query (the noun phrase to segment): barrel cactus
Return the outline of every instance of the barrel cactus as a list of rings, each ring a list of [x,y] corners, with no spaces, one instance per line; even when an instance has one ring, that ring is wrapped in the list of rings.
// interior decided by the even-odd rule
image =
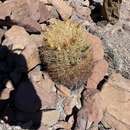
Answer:
[[[54,24],[50,25],[44,34],[44,40],[43,45],[40,49],[40,57],[41,61],[45,67],[45,68],[52,79],[54,81],[59,84],[62,84],[66,86],[71,89],[73,89],[79,87],[85,83],[91,72],[92,68],[92,51],[90,43],[87,40],[85,31],[84,31],[80,25],[69,20],[67,21],[56,21]]]

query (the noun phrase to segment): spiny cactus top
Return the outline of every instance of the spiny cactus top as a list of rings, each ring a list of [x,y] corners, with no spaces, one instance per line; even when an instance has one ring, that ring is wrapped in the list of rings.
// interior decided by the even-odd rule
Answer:
[[[43,46],[40,50],[40,54],[42,63],[46,65],[46,69],[53,80],[57,83],[63,84],[64,85],[70,88],[76,88],[82,85],[87,79],[91,71],[92,65],[92,54],[91,47],[87,40],[85,31],[82,28],[79,24],[73,22],[68,20],[69,21],[56,21],[54,24],[50,25],[46,32],[44,34],[44,39]]]

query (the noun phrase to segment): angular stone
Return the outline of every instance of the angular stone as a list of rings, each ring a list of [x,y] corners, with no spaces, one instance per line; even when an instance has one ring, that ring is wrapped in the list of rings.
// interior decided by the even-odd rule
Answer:
[[[57,123],[59,119],[60,114],[61,113],[56,110],[52,110],[52,111],[43,112],[43,117],[41,122],[45,125],[50,126],[51,126]]]
[[[91,12],[90,8],[77,5],[75,8],[76,15],[79,17],[81,18],[79,19],[86,20],[90,20],[91,19],[90,16]]]
[[[96,125],[102,120],[104,111],[105,110],[105,106],[102,106],[105,104],[103,104],[101,96],[100,96],[98,91],[95,89],[96,90],[92,89],[93,90],[89,89],[91,90],[87,89],[89,90],[84,91],[84,95],[83,106],[78,113],[77,118],[76,129],[74,130],[82,129],[80,130],[84,130],[90,128],[90,127],[92,124],[93,122]]]
[[[38,130],[49,130],[49,128],[42,123],[41,122],[40,128],[39,126]]]
[[[8,16],[10,16],[12,8],[14,7],[14,2],[8,1],[5,2],[0,4],[0,19],[4,19],[3,20]]]
[[[63,103],[64,105],[64,113],[67,115],[71,115],[72,113],[72,111],[74,107],[76,104],[75,98],[71,97],[69,99],[69,97],[65,99]]]
[[[44,4],[45,3],[38,1],[40,0],[35,1],[35,0],[14,0],[10,1],[7,1],[2,4],[1,3],[0,10],[0,18],[4,20],[8,17],[13,24],[16,24],[24,27],[27,31],[32,32],[40,32],[41,30],[40,24],[38,22],[42,23],[43,22],[49,19],[50,15],[48,14],[50,14],[48,10]]]
[[[27,2],[28,7],[30,16],[33,20],[37,20],[36,21],[40,19],[39,7],[40,3],[39,0],[26,0]]]
[[[29,32],[37,33],[41,32],[42,29],[39,23],[31,18],[30,17],[26,17],[28,18],[25,18],[21,21],[16,22],[17,24],[18,25],[23,27]]]
[[[44,74],[44,80],[43,78],[43,74],[40,70],[40,67],[37,66],[37,67],[30,72],[29,71],[29,76],[30,80],[34,87],[41,101],[41,109],[52,109],[56,108],[57,100],[57,96],[55,91],[54,90],[54,82],[51,80],[50,80],[48,76]]]
[[[69,4],[62,0],[52,0],[49,2],[53,4],[53,5],[57,10],[61,16],[64,20],[69,18],[72,14],[72,10],[73,10],[71,6],[67,5]]]
[[[8,81],[7,82],[5,86],[7,86],[5,87],[11,90],[14,90],[14,87],[11,81],[10,80]]]
[[[91,75],[88,79],[87,81],[87,85],[86,88],[95,88],[96,89],[98,84],[101,83],[99,82],[103,80],[105,75],[107,75],[108,67],[108,65],[106,61],[104,60],[99,60],[99,61],[94,63],[94,66],[92,70]]]
[[[41,23],[47,21],[50,17],[50,13],[45,5],[41,2],[40,1],[39,10],[40,14],[40,18],[39,23]]]
[[[97,60],[102,60],[104,57],[104,51],[102,41],[101,41],[99,37],[98,39],[98,37],[91,34],[87,32],[86,33],[86,37],[90,44],[92,45],[93,57],[94,62],[99,61]]]
[[[43,109],[55,109],[57,104],[57,97],[56,93],[52,92],[43,91],[45,90],[41,88],[36,90],[38,91],[37,92],[41,100],[42,107],[40,108]]]
[[[4,89],[3,89],[0,96],[0,100],[6,100],[10,98],[10,92],[13,90],[6,88]]]
[[[43,35],[42,34],[41,35],[38,35],[38,34],[32,34],[32,35],[30,35],[31,40],[35,42],[38,48],[39,47],[42,46],[43,43]],[[41,25],[41,27],[43,27],[42,30],[43,30],[43,28],[47,28],[47,26],[44,24]],[[43,26],[42,25],[43,25]],[[45,26],[44,26],[45,25]],[[44,26],[44,27],[43,26]]]
[[[18,1],[16,0],[11,1],[14,2],[14,5],[12,9],[11,10],[11,15],[10,16],[11,20],[15,21],[16,22],[24,20],[24,18],[30,17],[29,16],[30,14],[27,2],[26,0],[20,0]]]
[[[2,38],[4,36],[5,30],[1,29],[0,30],[0,42],[1,44]]]
[[[58,85],[57,88],[57,92],[59,95],[67,97],[71,95],[71,90],[66,87],[62,85]]]
[[[116,129],[120,130],[124,129],[126,130],[130,129],[130,108],[130,100],[129,102],[130,96],[130,80],[123,78],[120,74],[116,74],[116,73],[112,75],[109,80],[103,87],[102,92],[101,90],[100,96],[102,97],[104,105],[107,109],[106,114],[104,118],[109,125]]]
[[[107,74],[108,69],[108,65],[104,58],[104,53],[103,46],[101,40],[97,37],[87,32],[86,33],[86,37],[87,41],[91,44],[93,53],[93,60],[94,66],[92,70],[91,75],[88,80],[87,82],[87,86],[85,87],[90,88],[97,88],[97,86],[100,82],[101,81],[103,80],[104,76],[108,75]]]
[[[25,30],[23,27],[18,26],[14,25],[13,27],[12,25],[12,28],[8,30],[5,34],[5,37],[10,44],[11,46],[12,44],[12,49],[15,50],[15,49],[22,50],[24,49],[26,45],[30,44],[31,41],[30,40],[29,35]]]
[[[27,45],[21,54],[23,55],[26,61],[28,70],[30,70],[35,67],[39,64],[40,64],[39,53],[38,54],[38,49],[35,43],[32,42],[32,45],[31,43]]]
[[[60,129],[71,130],[72,125],[70,123],[62,121],[60,121],[55,125],[54,126],[55,129]]]

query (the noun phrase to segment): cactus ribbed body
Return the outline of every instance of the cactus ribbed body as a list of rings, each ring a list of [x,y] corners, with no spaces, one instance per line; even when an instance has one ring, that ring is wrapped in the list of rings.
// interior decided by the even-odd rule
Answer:
[[[76,23],[74,23],[70,21],[58,21],[51,25],[50,26],[44,34],[44,40],[43,47],[40,48],[40,54],[41,60],[44,65],[46,65],[46,69],[52,79],[53,80],[57,83],[63,84],[64,85],[70,88],[76,88],[80,86],[86,81],[89,76],[91,72],[92,66],[92,54],[91,47],[87,40],[85,31],[83,30],[81,26]]]

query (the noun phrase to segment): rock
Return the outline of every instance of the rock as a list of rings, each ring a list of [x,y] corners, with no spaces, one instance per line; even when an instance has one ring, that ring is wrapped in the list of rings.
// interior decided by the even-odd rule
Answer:
[[[45,5],[41,2],[40,1],[39,10],[40,14],[40,18],[39,23],[41,23],[47,21],[50,17],[51,16],[50,13]]]
[[[57,90],[57,93],[62,96],[67,97],[69,97],[71,94],[71,90],[66,87],[62,85],[58,85],[56,86]]]
[[[50,126],[51,126],[57,123],[59,119],[60,114],[57,110],[53,110],[51,111],[43,112],[43,117],[41,122],[45,125]]]
[[[30,70],[37,66],[39,63],[40,65],[40,60],[37,46],[34,42],[33,44],[33,40],[31,44],[30,42],[25,48],[21,54],[23,55],[25,59],[27,64],[28,70]]]
[[[104,120],[112,127],[119,130],[125,129],[126,130],[130,129],[130,108],[130,100],[129,102],[130,94],[130,80],[124,78],[119,74],[115,74],[117,73],[113,74],[112,75],[108,81],[103,87],[102,92],[101,90],[100,96],[102,97],[104,105],[107,109],[106,108],[106,113],[104,117]]]
[[[7,41],[11,46],[12,44],[12,49],[15,50],[16,49],[17,51],[17,49],[22,51],[25,47],[26,45],[30,44],[31,40],[30,41],[29,35],[25,30],[23,27],[17,26],[13,26],[12,28],[8,30],[5,34],[5,37]]]
[[[14,90],[14,87],[11,81],[10,80],[8,81],[7,82],[5,86],[7,86],[5,87],[11,90]]]
[[[34,34],[30,35],[31,40],[34,41],[36,44],[37,45],[37,49],[38,47],[42,46],[43,43],[43,35]],[[47,26],[44,26],[45,24],[40,25],[42,26],[42,30],[43,30],[43,28],[45,29],[45,28],[47,28]],[[44,27],[43,26],[44,26]]]
[[[86,0],[82,2],[83,7],[84,6],[89,7],[90,3],[90,1],[88,0]]]
[[[128,22],[127,22],[122,25],[122,26],[124,30],[130,32],[130,23]]]
[[[117,119],[116,119],[109,113],[105,113],[103,119],[102,118],[103,122],[103,126],[105,122],[106,123],[108,124],[109,128],[114,128],[111,130],[117,130],[115,129],[120,130],[129,130],[130,129],[130,125],[129,127],[128,125],[123,123]]]
[[[103,106],[104,104],[102,103],[102,99],[100,95],[99,96],[99,92],[95,89],[96,90],[91,89],[93,90],[89,89],[91,90],[88,89],[87,91],[84,91],[84,95],[83,106],[78,113],[77,117],[77,121],[75,130],[80,129],[85,130],[86,128],[88,129],[92,124],[93,122],[96,125],[102,120],[104,111],[105,110],[105,106]]]
[[[73,111],[74,106],[76,106],[76,103],[75,98],[71,97],[69,97],[65,99],[63,103],[64,105],[64,113],[67,115],[71,115],[72,113],[72,109]]]
[[[53,18],[59,19],[59,15],[55,7],[50,5],[46,5],[46,6],[50,13],[50,19]]]
[[[91,73],[91,75],[88,79],[86,88],[87,87],[88,88],[97,88],[97,86],[100,82],[101,81],[102,81],[105,75],[107,75],[108,68],[108,64],[107,63],[104,59],[104,53],[103,46],[101,40],[97,37],[89,33],[85,33],[87,34],[86,37],[89,42],[90,44],[91,42],[93,54],[93,59],[94,65],[93,69]]]
[[[0,18],[4,20],[4,19],[8,18],[6,17],[8,16],[11,22],[11,24],[15,24],[25,27],[26,30],[30,32],[39,32],[41,31],[41,27],[39,23],[45,22],[45,21],[49,19],[50,15],[50,13],[46,7],[43,2],[41,2],[38,0],[37,1],[33,0],[22,0],[16,1],[18,0],[13,0],[11,1],[7,1],[2,4],[1,3],[0,10]]]
[[[81,95],[79,94],[75,95],[72,96],[72,95],[69,97],[65,97],[67,98],[63,101],[64,109],[64,113],[67,115],[71,115],[74,107],[77,107],[79,110],[81,107],[81,100],[80,102]]]
[[[47,30],[47,26],[44,22],[43,24],[40,24],[42,29],[42,31],[46,31]]]
[[[28,32],[38,33],[41,32],[42,29],[41,28],[40,24],[36,21],[31,18],[25,18],[22,20],[17,22],[17,25],[24,27]]]
[[[30,72],[29,71],[29,76],[30,80],[32,83],[41,101],[41,109],[55,109],[56,107],[57,101],[57,97],[54,86],[54,82],[50,79],[49,80],[49,76],[46,74],[44,74],[44,80],[43,78],[43,74],[40,70],[40,67],[37,66],[37,67]]]
[[[42,85],[38,83],[41,83],[42,79],[43,81],[42,71],[40,69],[40,65],[39,65],[37,66],[32,70],[28,73],[28,76],[30,80],[33,84],[34,86],[39,87],[43,87],[39,85]]]
[[[36,44],[32,40],[29,35],[25,30],[23,27],[15,26],[12,27],[12,28],[5,33],[5,35],[8,45],[12,45],[12,50],[16,53],[17,51],[18,55],[20,52],[21,54],[24,58],[27,65],[26,65],[29,71],[31,69],[40,63],[40,61],[38,51]]]
[[[50,3],[47,1],[49,0],[40,0],[40,2],[42,2],[46,4]]]
[[[10,98],[10,92],[13,90],[6,88],[4,89],[3,89],[0,96],[0,100],[6,100]]]
[[[99,82],[103,80],[105,75],[107,75],[108,64],[107,63],[105,60],[101,60],[99,61],[94,63],[94,65],[93,69],[91,73],[91,75],[88,79],[86,88],[95,88],[96,89],[98,84],[101,83]]]
[[[14,7],[14,3],[10,1],[6,1],[6,2],[0,4],[0,19],[4,20],[7,16],[10,16],[12,8]]]
[[[71,130],[72,125],[70,123],[62,121],[60,121],[55,125],[54,126],[55,129],[60,129]]]
[[[86,31],[86,36],[87,40],[91,43],[93,52],[93,59],[95,63],[96,61],[104,59],[104,53],[103,44],[99,37],[93,35],[87,32]]]
[[[1,44],[2,38],[4,36],[5,30],[1,29],[0,30],[0,42]]]
[[[39,0],[26,0],[27,3],[30,16],[33,20],[37,20],[36,21],[40,19],[39,7],[40,3]]]
[[[40,130],[49,130],[49,128],[47,126],[43,125],[43,123],[39,126],[41,127],[37,129]]]
[[[56,93],[52,92],[48,92],[43,90],[45,89],[40,88],[36,90],[38,91],[37,92],[41,100],[41,105],[42,103],[41,109],[46,109],[44,110],[49,109],[55,109],[57,104],[57,97]]]
[[[91,12],[90,8],[77,5],[78,6],[73,7],[75,8],[76,15],[79,17],[81,18],[79,19],[86,20],[91,20],[91,17],[90,16]]]
[[[56,8],[60,15],[64,20],[69,18],[72,14],[72,9],[73,11],[72,7],[68,5],[68,3],[62,0],[52,0],[49,2],[53,4],[52,5]]]

